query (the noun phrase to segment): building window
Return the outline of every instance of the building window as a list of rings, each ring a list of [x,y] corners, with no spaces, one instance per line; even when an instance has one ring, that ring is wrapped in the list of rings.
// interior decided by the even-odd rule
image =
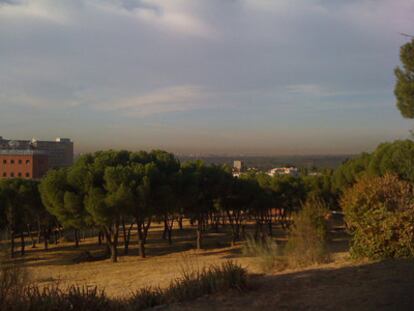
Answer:
[[[25,175],[28,179],[30,177],[30,173],[26,173]]]
[[[14,164],[14,160],[13,159],[9,161],[11,162],[9,163]]]
[[[20,158],[18,161],[18,164],[22,164],[22,160]]]
[[[22,173],[20,171],[18,174],[18,177],[22,177]]]
[[[7,177],[7,173],[5,172],[3,172],[3,177]]]
[[[3,161],[3,164],[7,164],[7,160],[5,158]]]
[[[30,160],[26,160],[26,164],[30,164]]]
[[[14,177],[14,173],[12,173],[14,172],[10,173],[10,177]]]

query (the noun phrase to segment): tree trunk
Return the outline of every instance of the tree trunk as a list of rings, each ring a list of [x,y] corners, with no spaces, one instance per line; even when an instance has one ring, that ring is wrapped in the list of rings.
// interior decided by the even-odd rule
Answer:
[[[196,241],[197,249],[198,250],[202,249],[202,232],[203,226],[202,221],[198,220],[197,231],[197,237]]]
[[[143,258],[145,258],[146,257],[145,246],[146,241],[148,232],[151,222],[151,217],[149,217],[146,224],[138,218],[136,218],[137,222],[137,226],[139,242],[139,255]]]
[[[78,248],[79,248],[79,231],[80,230],[76,229],[74,231],[75,247]]]
[[[10,230],[10,257],[13,258],[14,258],[14,246],[15,248],[14,241],[15,235],[14,230]]]
[[[118,260],[117,246],[118,244],[119,224],[115,224],[111,226],[113,227],[111,228],[106,228],[106,236],[107,244],[110,250],[110,260],[115,264]]]
[[[168,233],[168,241],[169,245],[172,245],[172,229],[170,228],[167,233]]]
[[[269,219],[268,224],[268,232],[269,236],[273,236],[272,220],[273,219]]]
[[[22,232],[21,235],[21,256],[24,256],[25,254],[25,245],[24,232]]]
[[[47,250],[48,250],[48,243],[49,235],[46,229],[44,231],[44,249]]]
[[[124,219],[122,219],[122,228],[123,232],[124,248],[124,254],[127,255],[129,250],[128,251],[128,246],[127,235],[125,223]]]
[[[41,234],[42,230],[40,220],[40,218],[38,218],[37,221],[37,242],[40,243],[41,243]]]
[[[27,224],[27,228],[29,236],[31,240],[32,246],[32,248],[36,248],[36,241],[32,233],[31,227],[30,224]]]
[[[164,218],[164,228],[162,236],[162,239],[165,240],[167,239],[167,237],[169,229],[167,217],[166,215]]]
[[[145,243],[144,238],[143,225],[142,224],[138,224],[138,229],[139,247],[139,256],[140,254],[141,258],[145,258],[146,257],[145,250]]]
[[[111,243],[110,247],[111,249],[111,261],[114,263],[118,262],[117,261],[117,245],[115,243]]]
[[[54,244],[57,245],[58,243],[58,230],[57,228],[53,231],[54,239]]]
[[[181,215],[178,219],[179,229],[182,230],[183,230],[183,218]]]
[[[98,236],[98,245],[102,245],[102,233],[103,232],[99,231]]]
[[[124,253],[126,256],[129,252],[129,244],[130,240],[131,232],[133,225],[134,224],[130,224],[129,228],[126,231],[126,227],[124,222],[123,224],[123,228],[124,232],[123,237],[124,235]]]
[[[139,250],[141,258],[146,258],[145,247],[145,243],[144,241],[140,239],[139,244]]]

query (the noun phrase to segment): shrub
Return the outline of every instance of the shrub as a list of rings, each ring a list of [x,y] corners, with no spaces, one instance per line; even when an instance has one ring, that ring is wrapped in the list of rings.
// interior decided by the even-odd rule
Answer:
[[[0,256],[0,306],[5,306],[11,302],[16,297],[21,296],[25,287],[28,283],[29,279],[29,275],[26,269],[23,268],[19,265],[14,262],[7,262],[5,255],[1,253]]]
[[[221,265],[213,265],[208,268],[204,268],[200,270],[187,272],[183,272],[181,277],[171,282],[170,286],[164,291],[164,295],[167,302],[178,302],[196,298],[204,295],[231,289],[242,290],[246,288],[247,282],[247,273],[245,269],[232,261],[227,261]]]
[[[130,310],[138,311],[143,310],[154,307],[160,305],[165,304],[165,298],[161,289],[157,288],[146,287],[141,289],[134,293],[132,297],[128,300],[127,304]]]
[[[275,242],[272,238],[267,236],[263,239],[258,240],[253,238],[250,234],[246,239],[246,240],[242,247],[242,253],[246,256],[253,256],[257,258],[259,266],[263,272],[267,273],[274,270],[278,265],[280,269],[283,269],[285,265],[281,257],[282,253],[279,246]]]
[[[341,200],[341,205],[344,212],[347,225],[353,236],[351,244],[351,255],[356,258],[365,257],[372,259],[397,258],[404,257],[412,257],[414,253],[414,221],[413,188],[408,182],[400,180],[396,175],[387,174],[382,177],[370,177],[366,176],[359,180],[359,182],[345,192]]]
[[[307,201],[299,212],[294,215],[293,219],[294,223],[289,233],[289,237],[286,247],[286,254],[289,265],[293,267],[310,265],[327,261],[329,257],[327,252],[326,245],[328,234],[327,222],[326,222],[325,218],[328,213],[328,209],[323,201],[314,198]]]
[[[21,295],[12,297],[13,298],[7,305],[6,310],[15,311],[22,311],[39,310],[46,311],[59,310],[63,311],[70,310],[87,311],[110,310],[116,310],[116,304],[107,298],[103,291],[99,291],[96,287],[80,286],[72,286],[65,290],[62,290],[58,285],[54,285],[42,288],[36,285],[30,285],[22,289]]]

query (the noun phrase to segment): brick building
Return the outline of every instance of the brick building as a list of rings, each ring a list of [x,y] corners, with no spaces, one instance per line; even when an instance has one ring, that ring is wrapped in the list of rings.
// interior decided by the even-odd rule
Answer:
[[[40,178],[46,173],[48,169],[67,167],[73,164],[73,157],[74,147],[73,142],[69,139],[58,138],[54,141],[39,141],[34,139],[30,140],[13,140],[3,139],[0,135],[0,179],[5,178],[31,178],[36,179]]]
[[[0,150],[0,178],[15,178],[38,179],[42,177],[47,171],[49,167],[48,162],[48,156],[45,151],[31,150]]]

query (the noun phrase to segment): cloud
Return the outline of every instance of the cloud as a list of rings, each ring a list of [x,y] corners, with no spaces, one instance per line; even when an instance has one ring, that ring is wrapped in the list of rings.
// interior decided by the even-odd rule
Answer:
[[[320,85],[316,84],[291,84],[293,85],[288,85],[286,88],[289,94],[290,93],[302,95],[309,96],[316,96],[320,97],[325,96],[330,96],[334,95],[338,93],[328,89]]]
[[[20,0],[18,1],[9,0],[0,2],[0,19],[6,19],[10,20],[17,19],[23,20],[27,19],[31,19],[65,25],[71,21],[67,9],[79,1],[75,0],[69,5],[66,5],[59,1],[47,0]]]
[[[106,103],[96,104],[95,109],[107,111],[116,111],[128,116],[143,117],[155,114],[193,110],[204,106],[202,105],[208,94],[201,88],[196,86],[184,85],[185,86],[180,86],[158,89],[143,95],[133,96],[121,99],[116,99]]]
[[[131,136],[139,134],[141,140],[146,134],[152,142],[166,141],[164,135],[147,129],[158,122],[171,128],[171,136],[178,136],[174,130],[179,125],[187,134],[188,141],[196,142],[202,140],[198,133],[219,133],[236,141],[244,140],[242,133],[252,129],[262,137],[272,137],[276,131],[288,142],[293,124],[299,124],[301,129],[316,128],[332,119],[332,135],[338,132],[339,125],[353,127],[359,124],[385,138],[390,126],[405,134],[407,123],[403,123],[394,105],[393,88],[394,82],[393,70],[398,64],[398,49],[407,39],[397,34],[414,28],[414,2],[410,0],[196,0],[0,0],[0,116],[19,115],[10,129],[0,122],[0,132],[19,131],[33,133],[42,128],[44,133],[67,121],[67,136],[86,140],[94,133],[99,133],[103,123],[107,127],[125,125]],[[225,142],[216,141],[223,148],[229,148]],[[208,135],[213,146],[216,135]],[[323,143],[323,135],[314,139]]]
[[[109,0],[94,3],[97,7],[107,12],[135,19],[139,22],[143,22],[152,27],[164,32],[199,37],[212,37],[215,33],[214,27],[206,22],[194,9],[194,1],[188,0],[163,1],[157,0],[115,1]]]

